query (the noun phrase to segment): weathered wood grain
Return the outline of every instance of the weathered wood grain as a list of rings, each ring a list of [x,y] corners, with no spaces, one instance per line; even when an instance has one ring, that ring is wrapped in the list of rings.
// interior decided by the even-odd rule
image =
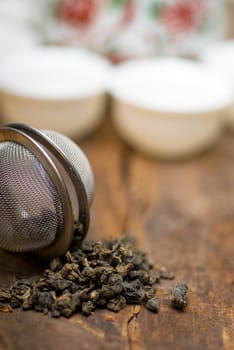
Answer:
[[[77,315],[68,320],[62,319],[56,320],[35,312],[16,311],[12,314],[0,314],[0,349],[8,350],[43,349],[59,349],[82,350],[88,349],[165,350],[203,350],[234,349],[234,224],[234,135],[226,135],[214,149],[198,157],[186,162],[164,162],[146,158],[132,150],[119,139],[107,122],[97,132],[82,144],[92,164],[96,179],[96,193],[92,213],[92,221],[88,239],[102,239],[112,236],[119,236],[127,232],[134,232],[140,247],[147,252],[155,265],[166,265],[176,273],[176,282],[185,281],[190,285],[189,305],[184,314],[170,308],[168,290],[171,283],[166,281],[159,286],[158,290],[161,300],[161,312],[155,315],[140,307],[131,306],[117,314],[103,311],[98,311],[89,318]],[[31,275],[39,272],[45,267],[38,261],[31,257],[16,256],[0,251],[0,285],[8,284],[17,276]]]

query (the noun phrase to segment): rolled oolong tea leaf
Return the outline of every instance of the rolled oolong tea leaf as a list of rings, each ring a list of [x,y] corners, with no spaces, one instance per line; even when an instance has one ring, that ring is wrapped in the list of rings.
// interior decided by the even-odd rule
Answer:
[[[133,239],[125,237],[121,239],[115,239],[104,242],[81,242],[75,239],[69,249],[64,256],[52,260],[42,276],[37,276],[27,279],[16,280],[9,288],[0,289],[0,312],[10,312],[14,308],[20,307],[25,311],[31,309],[45,314],[50,313],[52,317],[69,317],[78,312],[88,317],[96,308],[105,308],[116,313],[129,304],[143,305],[152,312],[159,312],[159,301],[155,294],[157,284],[163,279],[171,279],[175,276],[163,268],[154,270],[152,265],[148,260],[146,254],[138,250]],[[185,306],[186,295],[181,295],[183,287],[178,289],[173,295],[173,303],[179,307]],[[182,297],[182,301],[177,301],[178,295]]]
[[[145,294],[142,288],[138,287],[137,285],[130,282],[124,282],[124,296],[128,304],[142,304]]]
[[[186,307],[187,307],[187,295],[188,287],[186,284],[182,283],[183,284],[179,284],[171,291],[171,295],[170,297],[172,306],[177,309],[182,310]]]
[[[0,302],[2,303],[6,303],[10,301],[11,300],[11,296],[10,292],[6,289],[2,289],[4,288],[0,289]]]
[[[160,309],[160,306],[159,299],[155,296],[153,297],[147,301],[146,306],[147,309],[153,312],[158,313]]]
[[[90,300],[88,301],[83,303],[82,306],[82,314],[86,316],[88,316],[95,310],[95,306]]]
[[[1,303],[0,304],[0,312],[7,313],[9,313],[13,311],[10,305],[9,304]]]
[[[118,312],[126,306],[126,299],[122,296],[121,295],[113,299],[111,299],[107,305],[107,309],[112,311],[114,312]]]

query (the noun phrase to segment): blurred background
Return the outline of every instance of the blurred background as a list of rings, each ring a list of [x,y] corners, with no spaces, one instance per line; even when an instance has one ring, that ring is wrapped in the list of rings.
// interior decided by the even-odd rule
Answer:
[[[116,61],[142,56],[164,54],[197,55],[203,46],[213,41],[228,35],[232,30],[231,22],[232,22],[233,5],[231,0],[128,0],[43,0],[39,2],[35,0],[1,0],[0,5],[0,35],[1,54],[17,46],[21,48],[41,44],[52,44],[81,46],[98,52]]]
[[[234,1],[228,0],[37,0],[0,0],[0,89],[1,123],[18,121],[26,122],[40,128],[54,128],[72,137],[82,137],[93,131],[106,114],[107,94],[112,96],[112,109],[116,126],[126,141],[154,155],[169,156],[183,156],[197,151],[213,143],[225,124],[234,125],[233,99],[234,92],[234,45],[231,39],[234,34]],[[222,85],[223,91],[214,91],[199,105],[195,105],[196,95],[201,88],[198,81],[193,80],[195,76],[203,76],[204,65],[223,81],[212,80],[204,82],[212,91],[212,85]],[[160,68],[157,64],[165,59],[165,79],[157,79]],[[220,104],[212,105],[209,100],[216,100],[215,95],[224,95]],[[139,132],[142,128],[150,142],[140,139]],[[184,79],[183,76],[190,77],[190,70],[182,65],[190,62],[194,64],[191,68],[191,78]],[[173,149],[182,137],[183,145],[173,154]],[[192,146],[188,141],[193,133],[197,137]],[[149,57],[151,65],[142,66],[142,62]],[[130,82],[129,89],[133,92],[131,96],[126,89],[126,82]],[[158,92],[163,87],[164,94],[160,100]],[[124,77],[116,82],[116,73]],[[141,65],[132,69],[131,62]],[[133,78],[141,71],[135,83]],[[70,117],[70,129],[66,125]],[[170,102],[172,95],[176,102]],[[133,122],[135,114],[138,120]],[[175,61],[168,61],[168,56]],[[203,129],[207,129],[206,136]]]

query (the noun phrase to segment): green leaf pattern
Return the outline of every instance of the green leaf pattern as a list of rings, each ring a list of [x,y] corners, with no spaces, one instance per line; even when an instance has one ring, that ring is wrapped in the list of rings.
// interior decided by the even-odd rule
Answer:
[[[127,0],[111,0],[112,6],[117,7],[123,7],[125,5],[126,1]]]

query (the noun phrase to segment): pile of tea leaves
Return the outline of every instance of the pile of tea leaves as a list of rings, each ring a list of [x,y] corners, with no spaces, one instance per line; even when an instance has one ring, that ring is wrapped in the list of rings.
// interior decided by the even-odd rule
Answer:
[[[133,240],[128,237],[117,240],[116,239],[105,242],[88,242],[82,244],[74,242],[71,247],[63,257],[52,260],[49,266],[49,269],[45,270],[43,276],[26,279],[16,280],[8,289],[0,289],[0,310],[4,312],[20,307],[24,310],[28,310],[33,309],[39,312],[50,313],[52,317],[69,317],[76,312],[80,312],[84,315],[88,316],[97,308],[105,308],[112,311],[117,312],[126,306],[126,304],[135,304],[144,305],[149,310],[153,312],[158,312],[160,307],[159,300],[156,294],[156,285],[162,279],[173,279],[174,275],[168,272],[165,268],[155,269],[149,262],[146,255],[137,249]]]

